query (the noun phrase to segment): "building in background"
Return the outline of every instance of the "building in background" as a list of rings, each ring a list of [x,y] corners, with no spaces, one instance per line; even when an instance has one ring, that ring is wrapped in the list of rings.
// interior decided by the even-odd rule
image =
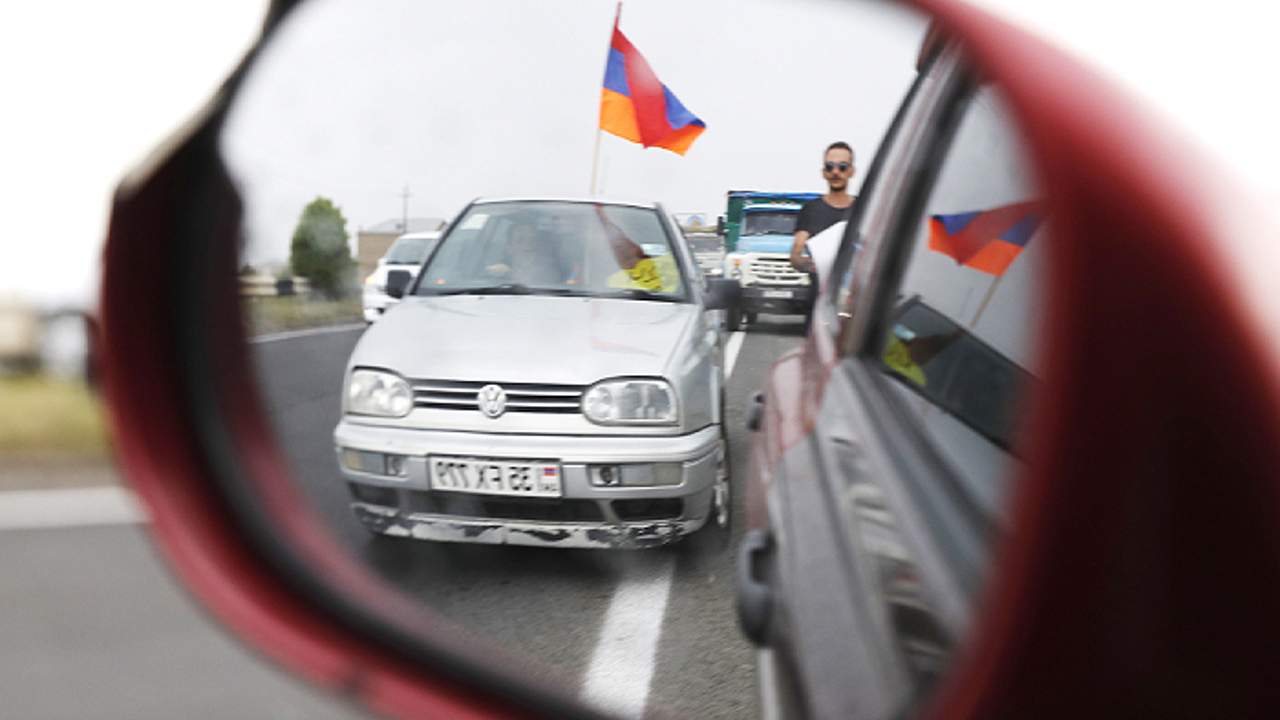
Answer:
[[[439,218],[408,218],[407,221],[398,219],[385,221],[367,229],[360,229],[357,234],[356,250],[357,282],[361,282],[375,269],[378,259],[384,255],[396,238],[408,232],[422,232],[442,230],[447,222]]]

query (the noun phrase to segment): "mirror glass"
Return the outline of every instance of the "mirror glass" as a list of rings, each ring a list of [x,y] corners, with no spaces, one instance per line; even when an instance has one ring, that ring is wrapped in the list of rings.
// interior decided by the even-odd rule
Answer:
[[[680,524],[665,491],[693,472],[709,480],[694,509],[716,515],[714,484],[727,467],[731,518],[742,514],[741,484],[751,440],[744,409],[778,355],[802,343],[803,315],[748,316],[748,332],[726,332],[720,309],[687,319],[688,291],[725,274],[723,238],[715,233],[733,192],[822,193],[824,150],[835,140],[853,146],[855,192],[915,73],[927,19],[886,3],[638,0],[621,6],[599,0],[546,3],[311,0],[286,19],[250,70],[222,130],[223,156],[245,203],[242,285],[261,385],[277,432],[311,503],[344,546],[394,587],[459,625],[522,655],[534,672],[574,689],[584,701],[628,717],[660,712],[736,718],[758,715],[755,651],[741,636],[734,606],[733,552],[718,538],[645,548]],[[705,126],[680,153],[599,131],[614,21],[685,112],[671,119]],[[466,306],[429,311],[436,334],[401,332],[347,373],[356,344],[407,312],[379,290],[391,270],[416,271],[429,254],[469,261],[463,236],[483,239],[494,256],[475,267]],[[422,513],[560,522],[616,517],[652,523],[652,533],[627,537],[627,549],[585,548],[600,538],[578,533],[568,547],[459,542],[490,531],[454,526],[396,531],[377,508],[403,502]],[[593,286],[571,258],[533,286],[499,270],[514,263],[517,242],[581,227],[582,256],[602,270]],[[367,429],[392,427],[417,402],[415,426],[401,433],[450,433],[466,437],[432,459],[416,454],[410,435],[391,433],[365,443]],[[620,502],[557,503],[569,488],[619,491]],[[443,297],[453,277],[436,274],[408,284],[409,295]],[[464,489],[443,505],[427,493],[400,496],[398,488],[445,486]],[[578,302],[555,321],[530,308],[568,297]],[[509,201],[533,198],[595,199],[572,207]],[[689,248],[669,243],[662,222],[680,223]],[[397,363],[417,363],[422,373],[409,378],[385,371]],[[340,429],[345,408],[364,417],[362,428]],[[553,546],[561,540],[536,527],[521,535]],[[474,370],[432,375],[432,360]],[[722,416],[724,432],[689,432]],[[606,202],[661,203],[661,212]],[[508,201],[467,207],[479,197]]]

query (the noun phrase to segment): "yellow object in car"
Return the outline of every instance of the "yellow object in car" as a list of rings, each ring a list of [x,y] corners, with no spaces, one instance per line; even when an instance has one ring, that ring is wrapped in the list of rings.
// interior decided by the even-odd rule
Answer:
[[[622,269],[610,276],[608,286],[618,288],[631,288],[637,286],[643,289],[655,292],[673,293],[679,291],[680,276],[672,254],[655,257],[646,257],[628,269]]]

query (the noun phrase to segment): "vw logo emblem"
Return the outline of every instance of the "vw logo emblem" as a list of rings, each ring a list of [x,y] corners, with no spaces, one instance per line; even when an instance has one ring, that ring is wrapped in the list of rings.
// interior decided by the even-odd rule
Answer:
[[[505,410],[507,400],[505,391],[499,386],[495,384],[490,384],[481,388],[477,396],[478,406],[482,413],[490,418],[496,418],[502,415]]]

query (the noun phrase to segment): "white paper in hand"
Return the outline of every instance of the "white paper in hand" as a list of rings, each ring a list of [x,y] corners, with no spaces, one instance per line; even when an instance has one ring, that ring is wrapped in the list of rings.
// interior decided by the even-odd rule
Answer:
[[[815,264],[819,278],[824,280],[830,272],[844,236],[847,221],[841,221],[836,223],[808,239],[806,246]]]

